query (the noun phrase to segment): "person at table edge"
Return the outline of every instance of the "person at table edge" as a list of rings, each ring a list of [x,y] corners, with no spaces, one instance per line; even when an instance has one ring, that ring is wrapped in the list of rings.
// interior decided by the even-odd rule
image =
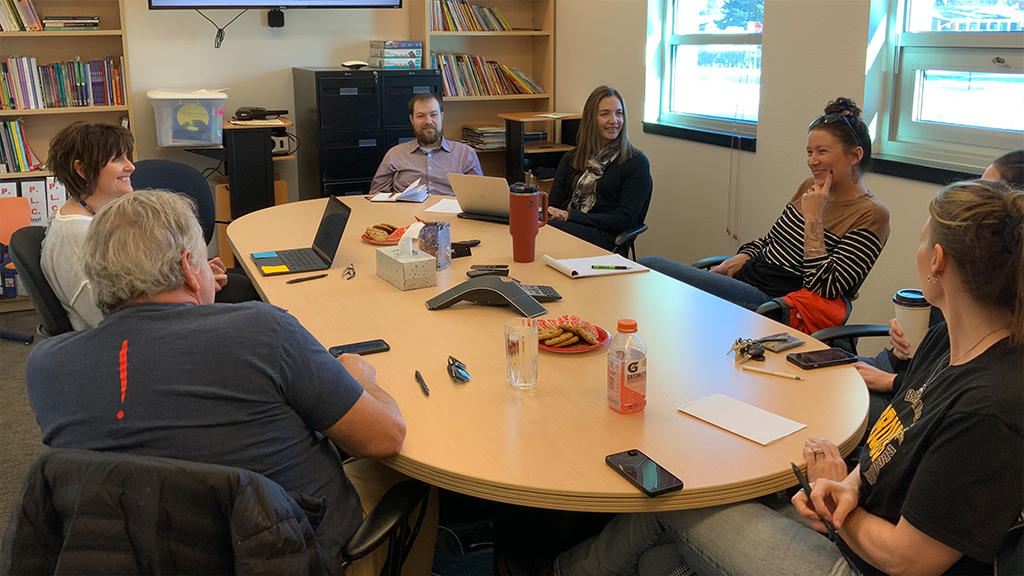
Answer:
[[[459,142],[453,142],[443,137],[443,104],[439,95],[432,93],[419,93],[409,101],[410,120],[417,139],[393,146],[385,155],[372,181],[370,194],[402,192],[417,180],[426,185],[430,194],[452,196],[453,192],[447,178],[448,173],[483,175],[479,160],[473,148]]]

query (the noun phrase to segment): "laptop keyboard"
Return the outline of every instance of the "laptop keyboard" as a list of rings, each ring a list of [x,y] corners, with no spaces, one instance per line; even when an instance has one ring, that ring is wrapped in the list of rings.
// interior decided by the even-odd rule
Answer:
[[[324,262],[311,248],[282,251],[277,252],[278,256],[290,271],[298,271],[318,269],[324,268]]]

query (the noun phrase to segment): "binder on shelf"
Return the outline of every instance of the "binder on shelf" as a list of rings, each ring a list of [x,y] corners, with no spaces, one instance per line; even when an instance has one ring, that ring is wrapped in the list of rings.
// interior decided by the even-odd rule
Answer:
[[[46,186],[47,194],[46,198],[47,214],[47,223],[50,217],[54,214],[67,199],[66,187],[52,176],[46,177]]]
[[[31,225],[36,226],[42,226],[46,224],[48,215],[46,200],[46,182],[42,179],[24,180],[21,183],[21,195],[29,200],[31,219]]]
[[[15,180],[8,180],[6,181],[0,181],[0,198],[13,197],[18,197],[18,182]]]

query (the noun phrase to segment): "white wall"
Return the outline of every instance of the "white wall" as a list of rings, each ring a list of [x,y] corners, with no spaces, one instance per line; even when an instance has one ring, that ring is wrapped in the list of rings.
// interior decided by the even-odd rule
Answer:
[[[765,234],[797,187],[809,175],[805,154],[807,126],[832,98],[845,95],[862,102],[868,30],[869,0],[765,0],[760,106],[756,154],[642,132],[647,0],[560,0],[557,9],[556,82],[557,110],[579,111],[592,88],[607,83],[622,92],[627,103],[630,139],[651,159],[654,193],[647,221],[650,228],[637,242],[640,255],[659,255],[689,263],[706,256],[733,253],[740,243]],[[851,321],[884,324],[893,315],[891,298],[896,289],[918,285],[913,259],[928,203],[938,186],[869,173],[867,186],[890,209],[892,233],[886,248],[860,292]],[[883,342],[876,338],[861,351],[879,350]],[[731,222],[736,222],[737,242],[725,233]]]
[[[809,175],[805,162],[806,127],[830,99],[843,95],[863,101],[869,0],[766,0],[762,56],[762,80],[757,153],[746,153],[642,132],[648,0],[556,0],[556,108],[562,111],[580,111],[588,93],[599,84],[609,84],[623,92],[629,113],[631,139],[649,156],[656,189],[647,221],[651,228],[637,242],[641,255],[661,255],[688,263],[709,255],[732,253],[739,243],[764,234],[801,181]],[[145,0],[126,0],[129,52],[139,158],[166,157],[206,168],[215,162],[183,151],[156,151],[152,109],[144,93],[152,88],[231,88],[224,112],[246,105],[292,109],[291,67],[333,65],[348,59],[366,59],[368,39],[409,38],[408,10],[288,10],[283,30],[265,27],[266,11],[250,11],[229,27],[221,50],[213,49],[214,27],[195,12],[148,11]],[[913,256],[928,203],[938,186],[878,175],[867,175],[867,185],[890,210],[892,231],[889,243],[861,291],[852,321],[884,323],[892,316],[891,295],[899,288],[917,286]],[[294,198],[297,191],[294,161],[276,163]],[[236,11],[214,10],[205,13],[223,26]],[[740,241],[735,241],[724,232],[732,221]]]
[[[372,39],[407,39],[409,34],[408,9],[300,10],[285,11],[285,28],[272,29],[266,25],[266,10],[250,10],[225,29],[225,39],[220,49],[214,49],[215,27],[195,11],[164,10],[150,11],[145,0],[126,0],[129,62],[133,95],[137,158],[165,158],[188,163],[201,169],[216,165],[216,161],[183,151],[157,150],[153,109],[145,93],[152,89],[230,88],[224,107],[225,117],[230,117],[238,107],[247,106],[293,110],[292,67],[334,66],[351,59],[367,60],[369,51],[368,41]],[[290,197],[298,198],[296,161],[275,162],[275,169],[288,184]],[[239,10],[203,10],[204,14],[222,27],[238,14]]]

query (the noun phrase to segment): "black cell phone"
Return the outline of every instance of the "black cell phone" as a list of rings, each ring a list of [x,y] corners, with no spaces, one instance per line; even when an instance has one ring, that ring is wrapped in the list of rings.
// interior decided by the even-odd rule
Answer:
[[[678,478],[663,468],[639,450],[629,450],[606,456],[606,463],[618,472],[648,496],[656,496],[683,488],[683,482]]]
[[[829,349],[798,353],[791,353],[786,356],[787,360],[805,370],[845,364],[854,363],[858,361],[858,357],[844,350],[837,348],[829,348]]]
[[[475,264],[470,266],[471,270],[483,270],[502,269],[507,270],[510,266],[507,264]]]
[[[380,339],[330,347],[329,352],[336,357],[346,353],[351,354],[365,355],[389,351],[390,347],[384,340]]]

